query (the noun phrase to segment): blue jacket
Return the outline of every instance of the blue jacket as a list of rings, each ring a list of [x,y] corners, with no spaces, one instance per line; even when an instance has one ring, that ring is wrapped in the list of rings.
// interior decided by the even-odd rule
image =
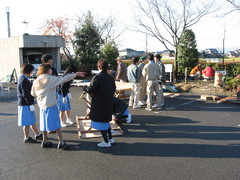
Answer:
[[[129,65],[127,69],[127,73],[128,81],[131,83],[139,83],[140,79],[140,71],[141,71],[139,67],[135,64],[130,64],[132,65]]]
[[[161,71],[160,76],[160,78],[161,82],[165,82],[166,80],[165,66],[164,65],[160,59],[157,63],[158,64],[160,68],[160,73]]]

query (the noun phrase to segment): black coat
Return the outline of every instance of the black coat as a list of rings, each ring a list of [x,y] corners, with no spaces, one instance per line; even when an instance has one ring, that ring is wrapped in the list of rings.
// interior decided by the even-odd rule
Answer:
[[[113,108],[113,99],[116,88],[115,82],[113,77],[106,72],[100,72],[100,73],[94,76],[90,83],[90,87],[88,89],[88,93],[90,93],[92,97],[90,112],[89,116],[91,120],[98,122],[110,122],[112,118]]]
[[[72,82],[72,81],[73,80],[69,81],[63,84],[58,86],[57,89],[57,91],[58,93],[63,95],[63,97],[66,97],[69,92],[70,86]]]
[[[18,80],[17,89],[18,105],[20,106],[29,105],[33,105],[34,103],[34,98],[31,94],[30,92],[31,92],[32,83],[23,75],[21,75]]]
[[[52,67],[51,66],[52,74],[52,75],[57,76],[58,76],[58,74],[56,68]]]

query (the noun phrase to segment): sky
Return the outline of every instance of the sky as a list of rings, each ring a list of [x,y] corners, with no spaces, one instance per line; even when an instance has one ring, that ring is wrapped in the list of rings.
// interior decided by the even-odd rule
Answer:
[[[134,0],[70,0],[66,1],[60,0],[43,0],[39,1],[33,0],[0,0],[0,39],[6,38],[8,37],[6,8],[9,7],[10,15],[10,24],[11,36],[19,36],[25,33],[28,33],[32,35],[39,35],[40,33],[38,29],[46,19],[50,19],[60,17],[71,17],[75,18],[90,10],[93,14],[103,18],[110,16],[116,17],[118,20],[118,25],[116,28],[121,34],[119,41],[119,50],[126,48],[131,48],[140,51],[146,50],[146,35],[138,32],[129,31],[129,27],[133,21]],[[225,47],[225,51],[240,49],[240,12],[231,14],[226,17],[219,18],[214,15],[210,15],[204,18],[197,24],[191,27],[195,34],[197,42],[197,47],[199,51],[209,48],[215,48],[219,50],[223,50],[224,31],[225,33],[225,39],[224,43]],[[147,49],[152,52],[165,50],[165,47],[158,41],[154,38],[148,36],[147,41]],[[227,4],[222,3],[222,7],[228,7]],[[29,22],[27,26],[23,21]],[[219,0],[219,2],[224,2],[224,0]]]

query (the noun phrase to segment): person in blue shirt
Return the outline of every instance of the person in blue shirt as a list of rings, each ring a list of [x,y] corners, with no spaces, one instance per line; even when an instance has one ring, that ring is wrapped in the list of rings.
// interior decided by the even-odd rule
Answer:
[[[129,106],[132,106],[134,109],[142,107],[137,103],[139,103],[140,87],[140,68],[136,65],[138,65],[139,58],[137,57],[133,57],[132,60],[132,64],[127,67],[127,75],[129,83],[131,83],[132,87],[131,96],[130,94],[129,101]]]

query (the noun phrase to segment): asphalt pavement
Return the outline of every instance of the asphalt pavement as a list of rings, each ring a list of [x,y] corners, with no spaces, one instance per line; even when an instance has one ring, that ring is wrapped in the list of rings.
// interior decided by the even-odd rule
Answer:
[[[50,134],[49,137],[54,144],[52,148],[44,149],[40,148],[40,142],[36,144],[24,144],[22,128],[17,126],[17,102],[15,89],[11,88],[11,98],[5,97],[0,99],[0,180],[7,180],[64,179],[73,180],[77,179],[92,180],[99,180],[103,179],[110,180],[137,180],[141,179],[158,180],[235,180],[240,179],[240,172],[239,168],[240,160],[240,129],[237,124],[240,124],[240,108],[239,104],[219,104],[213,101],[205,101],[199,100],[200,96],[192,93],[180,93],[180,96],[174,97],[165,97],[165,103],[166,109],[161,111],[145,111],[144,108],[138,109],[129,108],[132,115],[132,123],[128,124],[125,123],[119,124],[124,132],[123,136],[114,137],[117,143],[110,148],[101,148],[97,147],[97,143],[103,140],[101,138],[81,139],[78,136],[76,124],[62,129],[64,138],[70,146],[70,150],[65,151],[56,148],[58,140],[56,134]],[[86,107],[85,102],[79,98],[82,92],[81,87],[72,87],[70,90],[72,94],[72,120],[78,115],[85,115]],[[39,111],[36,104],[36,115],[39,120]]]

